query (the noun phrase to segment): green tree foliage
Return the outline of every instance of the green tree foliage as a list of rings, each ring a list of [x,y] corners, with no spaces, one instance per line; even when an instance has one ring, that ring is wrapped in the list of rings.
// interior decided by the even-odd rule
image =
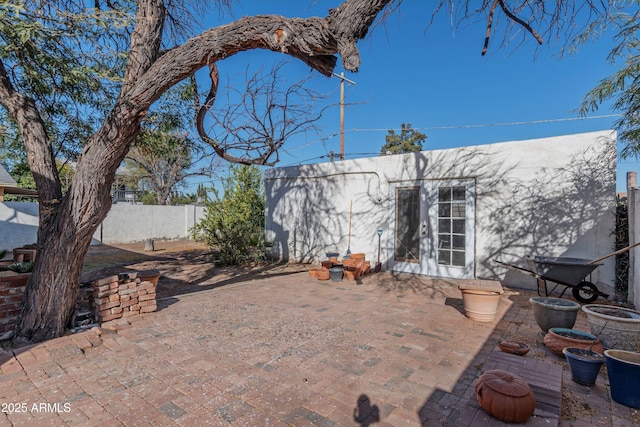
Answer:
[[[208,201],[208,195],[206,187],[202,184],[199,184],[197,190],[196,194],[197,198],[197,202],[201,202],[200,203]]]
[[[13,165],[9,168],[4,162],[0,154],[0,163],[2,163],[16,182],[18,188],[32,189],[36,189],[36,184],[32,173],[27,163],[23,160],[16,162],[6,162]],[[61,182],[63,192],[67,192],[74,174],[74,170],[70,164],[57,161],[56,163]],[[6,201],[35,201],[32,197],[19,196],[8,194],[4,196]]]
[[[170,204],[170,197],[176,187],[183,183],[186,178],[195,174],[187,172],[193,163],[192,152],[195,148],[183,135],[158,132],[153,131],[147,132],[143,131],[139,136],[137,143],[130,151],[125,160],[125,164],[131,176],[138,182],[139,186],[153,194],[156,198],[155,203],[163,205]]]
[[[231,168],[229,176],[223,180],[223,196],[214,188],[214,200],[206,202],[205,215],[201,222],[194,229],[194,236],[199,240],[203,241],[213,250],[222,265],[237,265],[260,259],[264,254],[265,241],[264,236],[264,217],[265,199],[262,175],[257,166],[236,165]]]
[[[412,128],[411,124],[401,123],[401,134],[396,134],[394,130],[389,130],[388,134],[385,138],[386,142],[381,148],[380,155],[399,154],[414,152],[418,152],[422,150],[422,144],[428,136]]]
[[[197,195],[187,193],[173,192],[170,197],[171,205],[182,205],[193,204],[197,202]]]
[[[593,89],[584,98],[579,112],[584,115],[590,111],[595,111],[603,102],[614,99],[613,109],[621,113],[621,118],[616,121],[615,126],[618,132],[618,138],[624,141],[625,145],[621,154],[623,158],[640,155],[640,98],[637,94],[640,94],[640,10],[634,13],[617,15],[617,20],[620,30],[616,36],[617,43],[609,54],[608,59],[612,64],[622,63],[620,68],[612,75],[604,79]]]
[[[127,43],[129,36],[127,29],[135,19],[133,10],[126,8],[103,10],[88,8],[81,2],[26,2],[22,0],[6,3],[0,2],[0,57],[6,68],[10,69],[14,84],[34,99],[51,141],[52,154],[57,159],[64,161],[78,157],[84,143],[95,131],[105,116],[107,107],[117,95],[120,87],[126,56],[119,54]],[[0,115],[0,126],[13,129],[11,133],[15,135],[15,123]]]
[[[187,178],[194,176],[211,176],[215,165],[212,163],[205,167],[193,169],[194,163],[201,161],[208,156],[201,140],[197,138],[191,138],[189,132],[195,114],[193,101],[194,91],[193,85],[184,82],[165,93],[155,107],[147,116],[133,146],[124,161],[131,179],[137,184],[137,188],[144,190],[155,196],[155,202],[145,199],[150,204],[166,205],[175,203],[171,197],[177,193],[177,188],[184,185]]]

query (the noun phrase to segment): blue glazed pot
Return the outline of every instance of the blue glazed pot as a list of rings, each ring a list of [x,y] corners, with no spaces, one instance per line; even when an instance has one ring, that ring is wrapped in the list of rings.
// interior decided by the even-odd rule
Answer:
[[[605,357],[608,375],[611,388],[611,397],[617,402],[623,405],[633,408],[640,409],[640,353],[622,350],[611,349],[605,351]]]
[[[584,349],[578,348],[568,347],[562,350],[569,366],[573,382],[587,386],[594,386],[600,370],[601,366],[605,361],[604,357],[599,353]]]

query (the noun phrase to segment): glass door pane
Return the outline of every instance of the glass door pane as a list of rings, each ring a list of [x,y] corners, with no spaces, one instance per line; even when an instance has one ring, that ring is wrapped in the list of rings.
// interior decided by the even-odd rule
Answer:
[[[438,188],[438,216],[437,220],[438,228],[438,239],[437,264],[445,266],[465,267],[465,262],[466,241],[465,236],[466,224],[465,199],[465,186],[442,186]]]
[[[420,187],[404,187],[396,189],[396,217],[394,257],[396,261],[408,262],[412,262],[416,263],[420,262]]]

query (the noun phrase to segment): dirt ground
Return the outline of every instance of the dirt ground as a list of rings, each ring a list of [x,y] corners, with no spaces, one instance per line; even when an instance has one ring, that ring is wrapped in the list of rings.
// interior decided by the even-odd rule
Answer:
[[[207,248],[202,244],[188,240],[178,240],[174,241],[155,241],[154,251],[144,251],[145,243],[91,246],[84,261],[81,283],[86,283],[118,273],[157,269],[161,275],[157,290],[157,298],[163,298],[200,291],[256,278],[290,274],[307,270],[310,266],[301,264],[271,263],[242,267],[216,267],[212,261]]]

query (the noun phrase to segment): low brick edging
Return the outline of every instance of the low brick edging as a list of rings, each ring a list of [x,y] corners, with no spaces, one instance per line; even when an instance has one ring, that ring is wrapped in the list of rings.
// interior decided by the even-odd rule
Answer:
[[[99,322],[106,322],[112,320],[134,316],[139,314],[157,311],[156,294],[156,287],[160,274],[156,269],[138,273],[143,277],[137,278],[136,273],[124,274],[121,280],[118,276],[112,276],[93,282],[90,300],[91,309],[95,314]],[[24,304],[24,292],[31,273],[18,273],[11,271],[0,271],[0,336],[8,332],[15,330],[18,317]]]
[[[110,321],[121,318],[125,318],[145,313],[156,311],[157,307],[156,298],[156,285],[153,280],[142,280],[134,273],[111,276],[92,282],[93,293],[92,307],[99,323]]]
[[[18,316],[22,309],[24,302],[24,292],[31,273],[18,273],[11,271],[0,271],[0,335],[10,331],[15,330]]]

